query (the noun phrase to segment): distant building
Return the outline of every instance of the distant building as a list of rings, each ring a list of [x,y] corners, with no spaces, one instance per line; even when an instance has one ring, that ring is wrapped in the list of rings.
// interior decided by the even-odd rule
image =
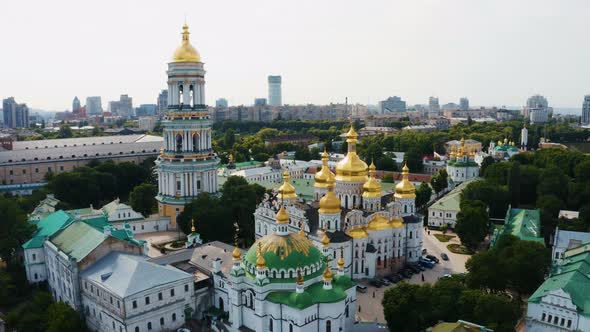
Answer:
[[[586,244],[565,251],[562,260],[554,265],[549,277],[545,280],[529,298],[525,320],[525,332],[558,332],[581,331],[590,331],[590,291],[590,279],[588,275],[588,266],[590,266],[590,245]]]
[[[154,129],[156,122],[156,121],[155,117],[151,116],[146,116],[148,117],[140,117],[138,121],[140,130],[151,131]]]
[[[168,101],[168,91],[167,89],[163,89],[159,94],[157,100],[157,113],[158,115],[162,114],[167,111]]]
[[[81,105],[79,100],[77,96],[74,97],[72,104],[72,111],[73,113],[77,111],[81,108]]]
[[[464,142],[464,146],[467,151],[472,151],[476,153],[482,151],[482,143],[476,140],[470,139],[465,139]],[[450,140],[452,141],[447,141],[445,144],[445,148],[447,152],[450,152],[454,147],[457,151],[462,145],[464,140]]]
[[[584,98],[583,104],[582,115],[582,124],[587,125],[589,125],[590,123],[590,95],[586,95]]]
[[[463,111],[468,111],[469,109],[469,102],[468,98],[464,97],[462,98],[460,98],[459,109]]]
[[[270,106],[282,106],[282,87],[281,89],[282,80],[281,76],[268,76],[268,101]]]
[[[533,95],[527,99],[526,106],[528,108],[544,108],[544,109],[548,108],[548,103],[547,99],[543,96],[539,95]]]
[[[446,130],[450,129],[451,125],[451,121],[447,118],[442,116],[438,116],[436,117],[430,118],[425,122],[429,125],[432,125],[436,127],[436,129],[441,130]]]
[[[515,119],[518,114],[518,111],[513,111],[505,109],[499,109],[496,113],[496,119],[499,121],[504,121],[511,120]]]
[[[435,97],[429,97],[429,111],[432,112],[439,112],[440,110],[439,99]]]
[[[490,244],[491,248],[497,245],[498,241],[502,235],[512,235],[517,237],[522,240],[536,242],[540,243],[544,245],[544,239],[541,234],[540,217],[540,210],[536,209],[523,209],[513,208],[509,205],[505,218],[504,225],[499,226],[497,225],[492,235]]]
[[[461,195],[463,191],[471,181],[467,181],[462,183],[447,194],[431,205],[428,209],[428,226],[433,227],[440,227],[447,225],[451,228],[455,227],[457,218],[457,214],[461,211],[460,207],[461,199]]]
[[[521,149],[522,149],[526,151],[527,150],[528,142],[528,130],[526,127],[526,123],[521,130]]]
[[[136,109],[135,114],[137,117],[148,116],[155,116],[158,108],[158,105],[154,104],[142,104]]]
[[[86,106],[85,104],[87,114],[90,116],[99,115],[101,115],[103,111],[102,107],[101,98],[100,96],[94,96],[92,97],[87,97],[86,100]]]
[[[556,229],[553,242],[552,253],[552,258],[554,262],[558,263],[562,263],[564,258],[564,254],[567,250],[578,247],[582,245],[590,243],[590,232],[584,232],[561,230],[557,227]]]
[[[16,103],[14,97],[10,97],[3,100],[3,110],[4,128],[25,128],[29,127],[29,109],[26,104],[20,104]]]
[[[254,106],[266,106],[267,104],[267,99],[265,98],[256,98],[254,101]]]
[[[544,108],[531,108],[527,111],[529,112],[529,117],[531,124],[547,123],[548,119],[548,109]]]
[[[550,112],[547,99],[543,96],[539,95],[533,95],[527,99],[526,105],[523,111],[523,116],[530,119],[532,123],[543,123],[547,121],[548,114]]]
[[[134,112],[133,107],[132,98],[125,94],[126,95],[121,95],[119,101],[110,101],[108,109],[109,112],[114,115],[118,115],[124,118],[130,118],[134,116]]]
[[[475,161],[475,151],[467,147],[463,138],[459,147],[451,146],[446,170],[450,179],[456,184],[475,178],[479,176],[479,166]]]
[[[506,137],[503,141],[500,139],[497,143],[492,140],[488,148],[488,154],[497,160],[508,160],[514,155],[520,153],[520,150],[516,146],[514,141],[509,141]]]
[[[443,104],[442,109],[443,111],[454,110],[460,110],[460,106],[458,104],[450,102],[452,103]]]
[[[401,99],[401,98],[397,96],[392,96],[394,97],[390,97],[385,100],[379,102],[379,110],[381,114],[387,113],[390,112],[405,112],[406,110],[406,102]]]
[[[228,100],[224,98],[220,98],[216,100],[215,105],[216,108],[228,108]]]

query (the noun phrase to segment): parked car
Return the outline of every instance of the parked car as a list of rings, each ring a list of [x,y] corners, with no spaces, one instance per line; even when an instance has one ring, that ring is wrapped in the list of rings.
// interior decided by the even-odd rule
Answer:
[[[441,253],[441,256],[443,260],[448,261],[449,259],[448,255],[445,253]]]
[[[414,273],[420,273],[422,271],[419,267],[418,265],[412,264],[408,264],[407,267],[409,269]]]
[[[382,285],[382,283],[377,279],[371,279],[369,282],[370,285],[376,287],[376,288],[380,288]]]
[[[430,268],[430,269],[434,267],[435,263],[432,261],[428,259],[424,258],[420,258],[419,263],[421,265],[425,267]]]
[[[408,269],[403,270],[400,274],[403,276],[403,277],[407,279],[411,278],[412,274],[412,272]]]
[[[367,292],[367,286],[359,284],[357,284],[356,288],[358,292],[365,293]]]
[[[436,256],[429,254],[428,255],[424,256],[428,259],[438,264],[439,263],[439,259]]]
[[[379,280],[379,283],[380,281],[382,285],[387,286],[391,285],[391,282],[385,278],[381,279],[377,279]]]

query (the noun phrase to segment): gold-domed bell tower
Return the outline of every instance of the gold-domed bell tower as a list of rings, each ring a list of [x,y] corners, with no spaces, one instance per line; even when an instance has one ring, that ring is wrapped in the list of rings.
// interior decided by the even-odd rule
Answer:
[[[327,193],[320,199],[319,204],[318,216],[319,218],[319,227],[333,232],[341,229],[341,204],[340,200],[334,191],[334,178],[328,178],[327,187]]]
[[[170,217],[171,221],[171,227],[176,227],[176,218],[197,195],[203,192],[213,193],[217,192],[217,168],[220,161],[212,149],[212,125],[205,102],[205,71],[200,55],[190,43],[188,26],[184,24],[183,28],[181,45],[176,49],[167,70],[168,80],[168,107],[162,119],[163,135],[163,149],[155,162],[158,179],[158,193],[156,197],[158,203],[160,215]]]
[[[362,193],[363,201],[363,208],[365,211],[374,212],[379,211],[381,207],[381,186],[380,182],[376,179],[375,175],[376,171],[376,167],[373,162],[369,167],[369,178],[363,186],[363,195]]]
[[[396,185],[395,190],[394,198],[400,209],[399,215],[403,216],[407,216],[411,215],[415,213],[415,201],[416,195],[415,193],[416,189],[413,183],[409,179],[409,169],[406,163],[402,169],[402,180]]]
[[[331,181],[333,187],[335,180],[335,174],[330,170],[329,165],[329,155],[325,149],[321,156],[322,160],[322,167],[320,171],[315,174],[314,179],[314,190],[315,200],[319,201],[328,191],[328,181],[332,180]]]
[[[342,207],[348,209],[358,208],[361,204],[364,183],[367,181],[367,164],[356,154],[356,145],[358,140],[358,136],[351,121],[350,129],[346,135],[346,141],[348,145],[348,150],[344,159],[339,162],[336,167],[336,182],[335,191],[340,199]]]

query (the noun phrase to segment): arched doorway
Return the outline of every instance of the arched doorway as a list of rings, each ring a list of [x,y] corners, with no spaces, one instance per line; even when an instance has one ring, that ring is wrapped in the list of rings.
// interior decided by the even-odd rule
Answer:
[[[331,332],[331,322],[332,321],[328,320],[326,322],[326,332]]]
[[[224,303],[222,298],[220,296],[219,299],[219,308],[223,313],[224,311]]]

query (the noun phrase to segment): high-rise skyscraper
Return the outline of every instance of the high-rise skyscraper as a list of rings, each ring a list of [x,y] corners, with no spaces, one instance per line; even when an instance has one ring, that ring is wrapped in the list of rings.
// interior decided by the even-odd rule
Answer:
[[[94,96],[90,97],[86,97],[86,112],[89,116],[100,115],[102,114],[102,108],[101,97],[99,96]]]
[[[220,98],[216,100],[215,108],[228,108],[228,100],[224,98]]]
[[[270,106],[282,106],[282,95],[281,86],[282,80],[281,76],[268,76],[268,102]]]
[[[212,135],[211,122],[205,100],[205,71],[199,54],[195,48],[190,44],[188,27],[185,23],[183,28],[182,43],[174,52],[172,61],[168,65],[168,108],[162,120],[164,143],[162,152],[156,161],[156,171],[158,175],[158,193],[156,198],[158,202],[160,215],[171,217],[171,226],[176,227],[176,218],[184,209],[185,205],[191,202],[199,194],[203,192],[213,193],[217,191],[217,169],[219,160],[212,149]]]
[[[590,123],[590,95],[586,95],[584,98],[583,106],[582,111],[582,124],[589,125]]]
[[[533,95],[527,99],[526,107],[523,110],[523,116],[529,118],[531,123],[544,123],[548,121],[549,114],[552,110],[549,108],[547,99],[543,96],[539,95]]]
[[[267,99],[265,98],[255,98],[254,102],[254,106],[263,106],[267,105]]]
[[[26,104],[20,104],[16,103],[14,97],[10,97],[3,100],[3,110],[4,128],[24,128],[29,127],[29,110]]]
[[[381,114],[387,113],[390,112],[405,112],[406,110],[406,102],[402,100],[401,99],[401,98],[397,96],[392,96],[394,97],[390,97],[385,100],[379,102],[379,110]]]
[[[469,102],[468,98],[464,97],[459,99],[461,100],[460,101],[459,106],[460,110],[464,111],[468,111],[469,109]]]
[[[75,113],[81,108],[81,105],[79,100],[77,96],[74,97],[72,104],[72,112]]]
[[[167,89],[163,89],[159,94],[157,100],[157,114],[162,114],[167,110],[168,102],[168,91]]]
[[[113,114],[119,115],[124,118],[129,118],[134,116],[134,112],[133,107],[132,98],[125,94],[126,95],[121,95],[119,101],[113,101],[109,102],[108,110]]]
[[[439,112],[440,110],[439,99],[431,96],[430,98],[429,96],[429,111],[432,112]]]

